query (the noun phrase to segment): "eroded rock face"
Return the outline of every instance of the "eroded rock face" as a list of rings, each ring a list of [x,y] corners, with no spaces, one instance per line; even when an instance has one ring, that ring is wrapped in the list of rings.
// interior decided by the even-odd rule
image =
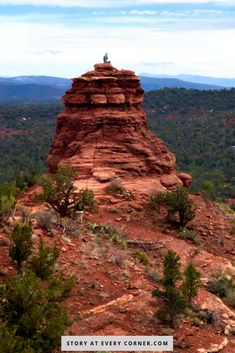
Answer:
[[[77,78],[73,79],[72,88],[65,93],[63,100],[65,107],[64,112],[58,115],[56,134],[53,141],[48,159],[49,171],[54,172],[59,164],[70,164],[79,175],[80,179],[94,178],[98,175],[114,175],[120,177],[140,177],[145,176],[156,177],[162,180],[164,186],[171,188],[175,185],[190,184],[190,177],[185,174],[182,179],[180,175],[176,176],[175,165],[175,156],[166,147],[161,139],[157,137],[148,129],[146,116],[141,107],[144,92],[140,85],[140,81],[133,71],[125,70],[118,70],[108,63],[103,64],[96,64],[93,71],[88,72]]]

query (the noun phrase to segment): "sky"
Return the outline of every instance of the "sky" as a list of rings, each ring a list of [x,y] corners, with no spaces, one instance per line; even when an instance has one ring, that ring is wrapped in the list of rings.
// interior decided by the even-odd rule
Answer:
[[[103,55],[107,52],[113,65],[119,69],[131,69],[138,74],[142,73],[175,75],[180,74],[187,74],[220,77],[235,77],[235,0],[112,0],[0,0],[0,76],[39,75],[46,75],[71,78],[93,69],[93,65],[103,61]]]

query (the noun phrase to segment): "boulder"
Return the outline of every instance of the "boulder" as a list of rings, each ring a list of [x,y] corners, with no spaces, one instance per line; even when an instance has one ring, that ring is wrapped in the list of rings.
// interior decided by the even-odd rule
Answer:
[[[178,173],[176,174],[177,176],[181,181],[183,185],[183,186],[187,187],[191,185],[192,181],[192,176],[186,173]]]

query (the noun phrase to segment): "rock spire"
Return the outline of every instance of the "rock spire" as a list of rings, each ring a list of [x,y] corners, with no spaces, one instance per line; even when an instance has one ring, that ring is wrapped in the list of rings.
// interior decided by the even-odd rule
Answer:
[[[73,79],[72,88],[67,91],[63,97],[65,108],[58,116],[56,132],[48,158],[49,171],[54,172],[59,164],[70,164],[78,173],[79,179],[95,179],[99,181],[105,181],[115,176],[123,179],[147,177],[159,180],[162,187],[171,189],[180,184],[188,185],[191,181],[191,177],[186,174],[176,174],[175,165],[175,156],[167,148],[161,139],[157,137],[148,129],[146,116],[141,107],[144,92],[140,85],[140,80],[132,70],[119,70],[113,67],[111,63],[94,64],[94,70]]]

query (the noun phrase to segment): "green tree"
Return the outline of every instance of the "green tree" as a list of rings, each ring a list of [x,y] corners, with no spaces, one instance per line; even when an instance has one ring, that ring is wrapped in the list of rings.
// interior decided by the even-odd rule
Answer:
[[[9,185],[1,185],[0,188],[0,224],[4,223],[5,220],[9,217],[12,210],[15,204],[15,197],[17,193],[17,189],[13,186]]]
[[[46,279],[53,273],[54,267],[59,255],[59,250],[54,246],[53,248],[47,247],[45,245],[44,241],[40,239],[40,244],[38,252],[38,254],[32,257],[29,263],[29,266],[32,271],[36,274],[36,276],[42,279]]]
[[[147,112],[149,125],[153,132],[157,134],[177,156],[177,165],[179,170],[184,170],[193,176],[192,186],[190,188],[193,193],[202,191],[202,186],[205,181],[211,181],[214,185],[212,196],[224,200],[235,197],[235,181],[234,177],[235,161],[234,155],[235,137],[234,129],[231,128],[231,122],[234,116],[235,110],[234,98],[235,96],[235,90],[195,90],[177,89],[173,88],[147,92],[144,99],[143,108]],[[211,190],[206,189],[206,194],[210,197]]]
[[[204,197],[214,200],[215,198],[215,186],[213,182],[214,181],[206,180],[202,183],[201,188],[202,192],[204,196]]]
[[[39,278],[36,277],[35,273],[29,270],[24,270],[21,274],[13,277],[2,289],[0,297],[1,301],[0,322],[2,322],[0,333],[2,340],[0,347],[3,346],[5,340],[5,346],[9,348],[4,353],[22,352],[29,353],[51,353],[54,349],[60,345],[60,338],[66,328],[70,325],[65,308],[62,303],[64,299],[68,294],[71,287],[67,283],[63,283],[60,278],[52,279],[46,282],[42,282]]]
[[[183,227],[190,221],[195,217],[195,213],[192,208],[192,202],[193,201],[189,200],[189,195],[186,189],[182,187],[178,187],[175,192],[171,193],[168,192],[166,196],[166,205],[168,213],[169,218],[170,218],[176,213],[178,214],[179,220],[179,224],[182,228]]]
[[[66,216],[70,214],[70,207],[74,204],[74,200],[72,198],[74,189],[73,184],[74,171],[68,166],[64,166],[58,168],[55,174],[48,174],[43,176],[40,183],[41,183],[43,190],[43,197],[45,201],[49,203],[54,210],[62,217]]]
[[[21,337],[16,335],[16,328],[9,328],[5,326],[7,325],[1,324],[0,325],[0,353],[35,353],[35,350],[30,347],[30,342],[27,340],[25,340]]]
[[[190,221],[195,217],[195,213],[192,207],[192,202],[189,198],[189,195],[186,189],[182,187],[178,187],[174,192],[163,192],[151,197],[150,202],[156,207],[156,205],[165,207],[167,210],[167,216],[168,220],[172,221],[174,215],[177,214],[178,216],[178,222],[181,227],[183,227]]]
[[[189,306],[191,306],[192,302],[192,299],[197,295],[198,289],[200,282],[200,274],[196,269],[191,262],[190,262],[185,270],[184,275],[184,281],[181,287],[182,293],[184,296]]]
[[[167,286],[171,286],[175,285],[176,281],[180,279],[181,279],[180,264],[180,256],[175,253],[174,251],[169,250],[167,254],[164,259],[164,267],[162,284],[166,287]]]
[[[95,205],[94,194],[92,190],[88,188],[86,188],[80,192],[81,203],[84,207],[88,207],[89,208],[94,209]]]
[[[21,170],[18,175],[17,175],[15,180],[16,184],[17,187],[21,190],[23,190],[28,187],[32,186],[36,184],[36,175],[33,174],[35,173],[30,173],[26,171],[23,171]]]
[[[27,260],[30,255],[32,251],[32,228],[30,224],[17,223],[14,228],[11,237],[12,245],[9,250],[9,254],[13,261],[15,265],[18,272],[20,272],[21,271],[23,262]]]
[[[162,298],[163,302],[163,306],[157,311],[157,315],[160,319],[165,321],[169,321],[172,325],[174,327],[177,321],[179,314],[182,313],[186,306],[186,303],[181,292],[176,285],[177,281],[181,278],[180,267],[180,257],[176,253],[172,251],[168,251],[167,255],[165,257],[164,262],[164,266],[163,279],[160,281],[165,290],[154,289],[152,293],[153,296]]]

